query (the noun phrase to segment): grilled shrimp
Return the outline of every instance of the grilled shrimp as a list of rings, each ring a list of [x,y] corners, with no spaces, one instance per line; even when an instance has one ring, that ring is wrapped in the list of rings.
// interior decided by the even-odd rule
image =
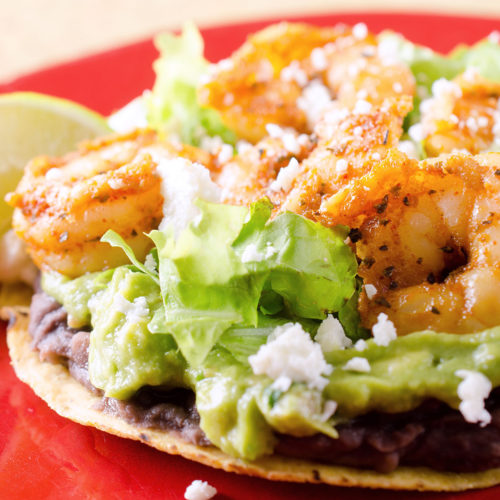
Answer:
[[[422,124],[416,126],[422,130],[416,132],[424,141],[424,148],[428,156],[433,157],[443,154],[464,150],[473,154],[490,149],[496,144],[496,148],[500,147],[500,84],[483,79],[474,69],[470,69],[450,82],[443,79],[436,81],[433,86],[433,97],[421,102]]]
[[[351,29],[341,26],[333,28],[320,28],[302,24],[281,23],[267,28],[255,34],[230,58],[215,65],[209,81],[199,88],[199,98],[202,103],[218,110],[224,122],[241,137],[255,143],[266,136],[266,124],[272,123],[285,127],[290,127],[301,133],[311,132],[322,113],[324,107],[333,99],[352,109],[361,98],[372,104],[381,104],[386,97],[397,95],[413,95],[415,91],[414,77],[407,66],[378,57],[376,37],[368,33],[364,25],[359,25]]]
[[[247,204],[265,195],[272,197],[274,193],[270,188],[281,170],[287,168],[290,163],[300,162],[307,157],[316,145],[316,140],[305,134],[298,134],[294,129],[283,129],[277,125],[267,126],[272,134],[253,145],[248,144],[241,148],[238,154],[221,166],[219,173],[216,177],[216,181],[223,189],[223,197],[225,202],[237,204]]]
[[[328,197],[342,188],[353,179],[364,175],[387,155],[390,148],[398,145],[404,117],[411,109],[411,100],[407,95],[405,98],[389,99],[381,106],[367,109],[362,113],[350,113],[344,108],[334,107],[315,128],[318,144],[309,157],[301,163],[301,167],[293,184],[293,189],[288,193],[281,192],[272,198],[275,203],[281,202],[281,210],[290,210],[315,219],[323,198]]]
[[[109,228],[117,231],[133,249],[139,258],[144,258],[151,245],[149,240],[143,233],[157,227],[162,217],[162,206],[161,181],[156,172],[156,164],[153,160],[154,152],[173,157],[181,156],[210,165],[211,159],[207,153],[187,146],[178,147],[165,143],[160,143],[154,133],[145,131],[118,137],[110,137],[83,144],[78,151],[59,159],[44,157],[35,158],[27,166],[23,177],[15,192],[8,195],[7,200],[14,208],[13,227],[19,237],[27,243],[28,251],[36,264],[42,269],[52,269],[71,277],[125,263],[127,259],[122,251],[100,242],[101,237]]]
[[[355,242],[356,252],[360,260],[359,273],[366,283],[376,287],[361,296],[360,309],[364,325],[371,328],[380,312],[385,312],[395,324],[399,334],[426,329],[456,333],[474,332],[499,324],[498,292],[500,285],[500,153],[491,153],[475,156],[460,154],[418,162],[408,158],[397,151],[391,151],[387,158],[364,176],[354,180],[342,190],[323,202],[320,210],[322,223],[330,225],[345,224],[351,227],[351,240]]]

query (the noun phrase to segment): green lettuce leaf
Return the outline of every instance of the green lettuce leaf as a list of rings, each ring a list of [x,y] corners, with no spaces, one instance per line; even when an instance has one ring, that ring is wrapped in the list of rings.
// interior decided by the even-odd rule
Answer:
[[[160,57],[154,62],[154,68],[156,75],[155,83],[151,93],[145,96],[145,101],[147,112],[147,119],[150,126],[165,133],[178,135],[182,142],[198,146],[203,136],[220,136],[224,142],[234,144],[236,135],[223,124],[216,110],[200,106],[197,99],[197,87],[201,76],[206,73],[209,67],[209,62],[203,57],[203,39],[193,23],[186,23],[181,35],[177,36],[170,33],[162,33],[155,38],[155,44],[160,53]]]
[[[238,235],[244,223],[247,212],[247,208],[207,203],[199,201],[198,204],[203,214],[198,224],[192,224],[175,239],[168,232],[154,231],[150,234],[158,250],[160,283],[165,315],[163,329],[173,335],[182,353],[191,364],[196,365],[202,361],[223,332],[233,324],[242,323],[256,327],[258,301],[266,278],[262,273],[250,275],[244,265],[231,248],[231,244]]]
[[[125,241],[119,234],[112,230],[108,230],[101,238],[101,241],[109,244],[113,247],[117,247],[122,249],[134,266],[139,270],[148,275],[159,285],[159,280],[158,273],[148,267],[137,259],[133,250]]]
[[[346,233],[343,229],[331,230],[293,213],[281,214],[270,222],[271,206],[269,200],[261,200],[252,206],[249,214],[247,208],[197,201],[201,212],[200,220],[183,231],[176,241],[168,231],[153,231],[150,235],[158,249],[160,287],[165,309],[154,316],[151,331],[171,333],[188,362],[194,366],[200,364],[224,332],[233,326],[254,328],[258,326],[259,312],[269,314],[279,314],[280,318],[291,320],[300,318],[321,320],[329,313],[337,312],[347,303],[355,291],[356,260],[348,246],[343,243]]]
[[[358,285],[358,289],[338,312],[338,318],[344,329],[345,334],[354,342],[360,339],[368,339],[371,335],[370,331],[361,326],[361,321],[358,309],[359,289]]]
[[[289,212],[281,214],[268,223],[261,210],[252,215],[249,222],[233,245],[235,252],[242,258],[251,246],[255,251],[256,260],[248,262],[248,268],[256,272],[270,272],[267,283],[268,288],[283,298],[286,307],[290,314],[299,318],[324,319],[328,313],[339,311],[354,293],[357,267],[354,257],[349,247],[343,242],[347,236],[347,228],[330,229],[308,219]],[[271,208],[269,204],[267,218],[269,218]],[[268,257],[259,260],[259,256]]]

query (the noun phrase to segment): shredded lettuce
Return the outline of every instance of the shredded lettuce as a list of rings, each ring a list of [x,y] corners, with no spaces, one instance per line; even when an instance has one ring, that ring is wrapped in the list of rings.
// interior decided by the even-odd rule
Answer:
[[[176,134],[183,143],[198,145],[204,136],[220,136],[225,143],[234,144],[236,135],[223,124],[216,110],[200,106],[197,99],[197,88],[201,76],[206,73],[209,67],[209,63],[203,56],[204,45],[203,40],[197,28],[191,23],[186,23],[181,35],[177,36],[170,33],[162,33],[155,38],[155,44],[160,53],[160,57],[154,63],[156,78],[152,92],[144,96],[147,112],[147,121],[150,126],[169,135]]]
[[[330,313],[336,313],[351,307],[351,300],[356,290],[356,259],[349,247],[344,243],[346,228],[329,229],[294,213],[284,213],[269,222],[272,206],[268,199],[263,199],[252,205],[250,211],[245,207],[209,203],[200,200],[196,201],[201,212],[199,219],[174,238],[171,230],[155,231],[149,234],[156,247],[159,275],[138,262],[132,251],[117,234],[108,231],[103,240],[123,249],[137,269],[149,275],[152,280],[159,283],[164,307],[156,309],[148,327],[151,333],[171,333],[183,355],[191,366],[199,366],[222,335],[231,328],[261,328],[264,316],[277,318],[279,324],[288,321],[322,320]],[[347,329],[352,330],[353,314],[342,313]]]
[[[146,265],[140,262],[136,257],[133,250],[125,241],[120,235],[112,230],[109,230],[102,236],[101,241],[107,243],[113,247],[121,248],[132,263],[137,269],[148,275],[159,285],[158,273],[153,270],[149,269]]]
[[[160,284],[164,305],[164,325],[155,324],[155,330],[171,333],[188,362],[194,366],[201,363],[222,334],[232,326],[257,327],[261,297],[273,298],[260,313],[276,313],[285,318],[323,319],[328,313],[339,311],[355,292],[356,261],[350,249],[343,242],[346,232],[331,230],[293,213],[285,213],[268,222],[272,206],[268,200],[262,200],[253,205],[250,214],[246,208],[198,201],[201,217],[197,224],[192,224],[175,240],[168,232],[154,231],[150,235],[158,249]]]

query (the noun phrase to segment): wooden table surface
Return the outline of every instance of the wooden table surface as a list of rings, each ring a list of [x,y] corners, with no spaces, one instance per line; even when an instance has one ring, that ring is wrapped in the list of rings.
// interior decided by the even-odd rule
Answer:
[[[144,38],[166,28],[178,27],[186,20],[193,20],[201,26],[213,25],[235,21],[299,14],[344,11],[358,12],[362,21],[363,11],[415,11],[447,13],[458,15],[475,15],[500,18],[500,0],[348,0],[244,0],[139,0],[0,0],[0,81],[5,81],[46,66]]]

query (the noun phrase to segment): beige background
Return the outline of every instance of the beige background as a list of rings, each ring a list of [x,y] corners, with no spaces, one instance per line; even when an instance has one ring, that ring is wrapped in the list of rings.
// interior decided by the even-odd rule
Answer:
[[[143,38],[165,28],[176,27],[191,18],[201,26],[233,21],[291,14],[343,11],[369,11],[406,10],[481,15],[487,17],[500,17],[500,0],[247,0],[243,1],[233,0],[0,0],[0,81],[5,81],[38,68]]]

